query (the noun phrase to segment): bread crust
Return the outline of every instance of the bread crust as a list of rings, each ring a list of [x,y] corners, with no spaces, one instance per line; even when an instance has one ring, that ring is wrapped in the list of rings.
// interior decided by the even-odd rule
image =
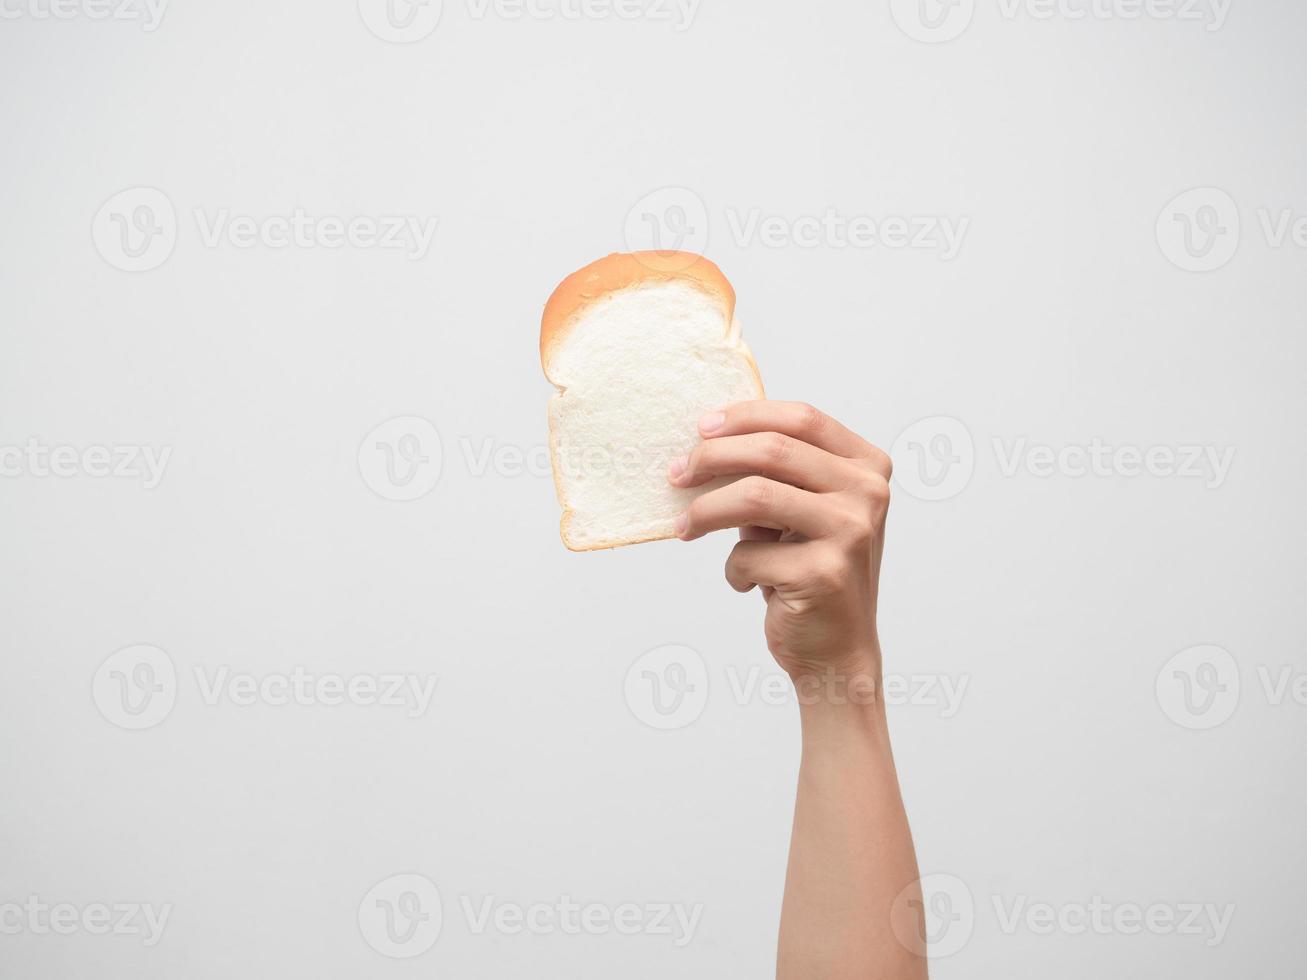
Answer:
[[[552,359],[585,309],[611,293],[647,283],[690,282],[714,296],[722,308],[728,334],[733,334],[756,380],[758,397],[765,397],[760,373],[735,319],[736,296],[733,288],[718,267],[708,259],[693,253],[674,251],[642,251],[633,253],[613,253],[586,266],[564,279],[547,301],[542,318],[540,341],[541,362],[546,377],[562,394],[563,389],[552,376],[550,370]],[[566,499],[558,466],[556,433],[551,422],[549,434],[551,457],[556,494],[563,511],[560,523],[560,536],[565,546],[573,552],[605,550],[622,546],[675,538],[675,533],[657,533],[590,544],[581,543],[568,534],[568,521],[572,512]]]
[[[542,366],[547,379],[556,384],[550,370],[553,355],[583,311],[595,302],[616,291],[646,283],[690,282],[714,296],[723,309],[726,323],[733,323],[736,299],[734,289],[718,267],[708,259],[694,253],[675,251],[641,251],[632,253],[613,253],[590,264],[568,276],[554,291],[545,305],[540,331],[540,349]]]
[[[560,523],[560,538],[568,550],[577,553],[607,550],[630,545],[665,540],[671,540],[675,538],[676,534],[654,534],[636,537],[617,539],[607,542],[596,544],[583,544],[570,537],[567,532],[567,518],[572,512],[565,509],[563,517]]]

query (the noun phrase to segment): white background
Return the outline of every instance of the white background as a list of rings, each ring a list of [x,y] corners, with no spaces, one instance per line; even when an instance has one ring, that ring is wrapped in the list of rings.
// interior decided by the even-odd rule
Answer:
[[[164,935],[0,932],[0,974],[17,977],[755,977],[771,973],[798,753],[796,707],[733,693],[754,666],[771,673],[757,597],[735,595],[720,577],[727,536],[573,556],[560,545],[552,479],[511,467],[513,448],[540,456],[548,395],[536,351],[540,308],[558,279],[590,260],[687,227],[737,286],[740,316],[771,396],[812,401],[887,448],[918,419],[941,419],[901,441],[881,596],[886,671],[968,684],[951,718],[936,704],[894,704],[890,722],[922,870],[964,883],[973,901],[960,950],[932,967],[936,978],[1294,977],[1303,953],[1303,704],[1268,697],[1261,677],[1303,670],[1305,247],[1268,240],[1258,213],[1307,215],[1306,10],[1295,0],[1237,0],[1222,18],[1074,16],[1088,1],[1039,17],[1010,3],[925,7],[946,18],[932,37],[909,4],[702,0],[686,24],[673,6],[624,21],[594,6],[580,20],[450,0],[431,32],[406,44],[383,39],[385,10],[347,0],[174,0],[153,31],[137,20],[42,16],[48,0],[5,0],[0,36],[0,446],[169,447],[163,479],[38,473],[10,451],[0,490],[0,903],[171,905]],[[387,705],[206,704],[199,680],[232,674],[437,674],[435,700],[419,718]],[[559,902],[703,905],[694,936],[473,932],[462,904]],[[219,213],[265,218],[308,215],[438,218],[431,249],[205,244],[203,229]],[[1004,927],[995,903],[1080,907],[1098,898],[1113,905],[1234,905],[1226,935]],[[1225,478],[1004,470],[1014,446],[1085,447],[1234,449]],[[957,256],[929,249],[739,235],[749,217],[817,218],[966,219]],[[375,885],[397,875],[423,875],[440,893],[439,938],[406,960],[384,956],[359,911]],[[175,700],[146,731],[120,726],[96,673],[114,652],[141,643],[160,648],[176,670]],[[637,659],[672,643],[701,657],[699,717],[656,731]],[[428,419],[440,443],[418,434],[430,491],[410,502],[388,500],[372,430],[397,416]],[[110,215],[130,218],[142,186],[167,196],[151,269],[126,272]],[[1213,698],[1195,731],[1168,660],[1193,646],[1218,646],[1213,671],[1179,662]],[[1186,254],[1173,236],[1188,221],[1214,235]]]

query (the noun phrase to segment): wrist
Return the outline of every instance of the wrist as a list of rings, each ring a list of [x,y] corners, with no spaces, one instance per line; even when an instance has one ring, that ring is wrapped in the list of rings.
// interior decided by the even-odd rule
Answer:
[[[797,686],[801,732],[804,758],[848,760],[850,752],[859,755],[867,751],[888,752],[889,741],[888,720],[879,676],[861,675],[861,679],[850,678],[846,684],[820,688],[815,697],[810,689],[807,693]]]
[[[866,644],[852,647],[845,651],[825,654],[819,658],[777,655],[778,661],[793,683],[801,705],[822,703],[827,704],[857,703],[866,705],[881,700],[881,655],[878,642],[874,639]]]
[[[794,686],[797,701],[806,730],[810,720],[828,719],[835,724],[851,722],[855,728],[884,717],[884,703],[880,650],[877,644],[873,643],[818,662],[788,663],[786,670]]]

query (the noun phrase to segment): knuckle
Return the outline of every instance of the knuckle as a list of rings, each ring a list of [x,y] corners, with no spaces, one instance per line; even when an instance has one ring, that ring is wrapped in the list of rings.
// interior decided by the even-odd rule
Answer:
[[[846,518],[844,528],[847,536],[855,543],[862,544],[868,541],[873,537],[875,530],[875,523],[871,515],[863,511],[858,511]]]
[[[780,433],[770,433],[762,438],[762,449],[767,459],[774,463],[786,463],[793,457],[795,450],[794,440]]]
[[[875,508],[883,508],[888,506],[890,491],[890,485],[887,478],[872,469],[860,468],[859,472],[851,487],[859,498],[869,503]]]
[[[809,577],[811,582],[820,589],[824,591],[834,591],[842,587],[848,576],[846,564],[841,555],[836,552],[823,551],[813,558],[809,570]]]
[[[827,416],[811,404],[804,402],[798,404],[798,419],[800,427],[805,433],[814,433],[822,430]]]
[[[850,483],[850,489],[861,496],[867,496],[872,492],[876,481],[878,477],[874,470],[864,465],[856,465]]]
[[[875,474],[868,483],[866,494],[873,504],[882,508],[888,507],[891,493],[891,488],[888,478]]]
[[[872,461],[887,483],[892,477],[893,471],[893,461],[889,454],[877,447],[873,447]]]
[[[746,502],[757,507],[765,507],[771,504],[774,497],[774,484],[762,477],[756,476],[749,476],[740,481],[741,485],[740,490]]]
[[[878,521],[873,509],[860,502],[855,504],[851,502],[849,506],[841,508],[835,523],[837,536],[858,545],[864,544],[873,537],[877,529]]]

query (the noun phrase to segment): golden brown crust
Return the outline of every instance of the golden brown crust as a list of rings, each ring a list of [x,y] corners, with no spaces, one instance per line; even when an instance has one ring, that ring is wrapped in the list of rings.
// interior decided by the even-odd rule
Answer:
[[[560,528],[560,536],[566,548],[575,553],[581,553],[604,550],[611,550],[615,548],[635,544],[675,539],[677,535],[673,532],[654,534],[630,538],[618,539],[608,542],[582,545],[578,543],[568,535],[566,524],[571,511],[565,509]]]
[[[693,253],[674,251],[642,251],[631,253],[613,253],[588,265],[568,276],[555,290],[546,304],[542,318],[540,338],[541,361],[547,378],[553,381],[549,371],[552,353],[582,311],[606,295],[635,285],[680,280],[694,284],[715,296],[723,307],[726,321],[729,325],[734,319],[735,295],[733,288],[717,266],[709,260]]]

